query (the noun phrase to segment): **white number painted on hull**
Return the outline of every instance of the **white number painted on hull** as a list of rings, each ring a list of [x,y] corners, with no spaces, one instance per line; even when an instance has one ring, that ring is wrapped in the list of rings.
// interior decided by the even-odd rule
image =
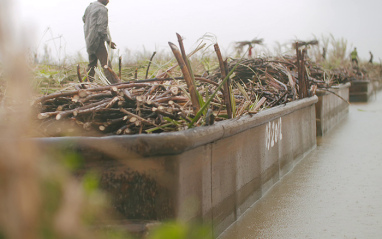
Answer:
[[[280,117],[279,119],[272,122],[269,122],[266,126],[266,146],[269,151],[272,147],[273,147],[280,141],[281,141],[283,137],[282,134],[282,120]]]

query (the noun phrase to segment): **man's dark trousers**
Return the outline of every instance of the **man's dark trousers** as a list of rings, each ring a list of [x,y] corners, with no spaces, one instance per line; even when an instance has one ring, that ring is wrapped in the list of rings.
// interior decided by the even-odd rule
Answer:
[[[108,61],[108,54],[104,43],[101,43],[94,54],[89,54],[89,63],[87,71],[89,72],[88,74],[90,81],[94,81],[95,71],[94,69],[97,65],[98,60],[99,60],[103,69],[105,75],[108,80],[113,79],[113,76],[108,72],[110,71],[105,71],[104,66],[107,65],[111,68],[112,68],[110,61]]]

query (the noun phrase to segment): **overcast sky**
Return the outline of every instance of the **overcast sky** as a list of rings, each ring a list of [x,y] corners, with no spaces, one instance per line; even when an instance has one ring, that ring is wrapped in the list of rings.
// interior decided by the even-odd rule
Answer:
[[[348,40],[349,45],[356,46],[360,57],[366,60],[369,56],[369,51],[373,51],[375,62],[382,58],[382,0],[376,0],[266,0],[191,0],[141,0],[137,1],[121,0],[111,0],[108,5],[109,13],[109,23],[111,34],[118,47],[122,52],[126,48],[139,51],[144,47],[150,51],[170,50],[168,46],[169,41],[176,43],[176,32],[180,33],[185,39],[185,45],[189,51],[205,33],[212,33],[217,37],[217,41],[223,50],[236,41],[251,40],[255,38],[263,38],[267,46],[272,50],[276,41],[282,43],[287,43],[296,39],[311,40],[315,34],[319,39],[322,35],[328,36],[332,34],[337,38],[344,38]],[[20,20],[34,35],[30,35],[34,42],[33,48],[41,50],[44,44],[54,44],[63,46],[66,50],[65,54],[72,55],[80,52],[86,55],[83,33],[82,15],[91,1],[85,0],[14,0],[14,10]],[[55,40],[49,40],[58,36],[63,36]]]

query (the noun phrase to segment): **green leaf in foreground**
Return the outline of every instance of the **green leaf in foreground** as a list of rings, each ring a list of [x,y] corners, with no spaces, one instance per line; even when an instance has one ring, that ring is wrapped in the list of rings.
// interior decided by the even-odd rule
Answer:
[[[159,227],[150,232],[148,239],[213,239],[212,234],[210,228],[206,225],[200,225],[188,224],[177,222],[169,222],[159,226]]]

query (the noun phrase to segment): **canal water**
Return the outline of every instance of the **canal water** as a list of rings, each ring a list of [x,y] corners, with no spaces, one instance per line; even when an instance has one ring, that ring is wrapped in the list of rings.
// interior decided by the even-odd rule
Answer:
[[[225,231],[218,239],[225,239],[280,238],[284,239],[297,238],[374,239],[382,239],[382,93],[373,96],[368,103],[352,103],[349,108],[349,114],[344,120],[327,134],[317,139],[317,148],[297,165],[294,170],[285,176],[261,199],[256,203],[234,224]]]

